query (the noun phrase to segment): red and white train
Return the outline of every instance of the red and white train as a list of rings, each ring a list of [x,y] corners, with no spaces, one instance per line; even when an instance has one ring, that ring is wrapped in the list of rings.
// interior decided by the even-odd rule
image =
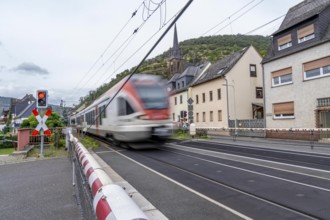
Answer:
[[[136,143],[148,141],[150,140],[163,142],[170,137],[172,126],[169,116],[170,112],[168,93],[166,89],[166,84],[162,81],[160,77],[151,75],[135,74],[130,79],[106,108],[106,106],[114,95],[125,82],[128,76],[123,79],[97,99],[92,104],[81,111],[76,113],[70,117],[70,124],[79,127],[92,134],[105,137],[110,138],[119,143],[125,143],[134,148],[145,148],[144,144],[136,145]]]

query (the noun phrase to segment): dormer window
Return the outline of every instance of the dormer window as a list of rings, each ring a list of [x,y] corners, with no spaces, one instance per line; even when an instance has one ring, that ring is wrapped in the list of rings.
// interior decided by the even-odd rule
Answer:
[[[299,29],[297,33],[298,39],[298,43],[301,43],[312,39],[316,37],[315,36],[314,24],[310,24],[312,25],[309,25],[303,28]]]
[[[291,34],[289,34],[284,36],[280,38],[279,37],[277,44],[278,42],[278,50],[282,50],[288,48],[292,46],[292,41]]]

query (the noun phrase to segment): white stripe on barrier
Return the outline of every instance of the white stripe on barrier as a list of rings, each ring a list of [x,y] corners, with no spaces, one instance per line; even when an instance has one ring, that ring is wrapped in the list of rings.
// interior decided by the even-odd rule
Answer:
[[[127,194],[120,186],[112,184],[104,186],[96,193],[93,203],[94,210],[98,210],[98,206],[104,206],[104,201],[106,200],[115,217],[115,219],[148,219],[145,215],[137,206]],[[96,215],[99,217],[102,213],[97,213],[96,211]],[[100,203],[102,199],[103,203]],[[107,214],[110,215],[110,212]],[[108,216],[105,218],[108,219]]]
[[[147,218],[143,212],[139,208],[128,195],[120,186],[113,184],[110,178],[100,166],[90,153],[86,149],[76,138],[70,138],[74,140],[75,150],[79,159],[78,159],[83,168],[83,172],[88,179],[88,182],[92,191],[92,195],[94,196],[93,203],[93,207],[96,214],[99,220],[135,219],[146,220]]]

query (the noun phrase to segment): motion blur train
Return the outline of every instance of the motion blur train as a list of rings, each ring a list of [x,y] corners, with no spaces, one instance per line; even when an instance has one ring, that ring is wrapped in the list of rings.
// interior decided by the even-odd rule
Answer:
[[[170,112],[169,105],[169,98],[165,82],[158,76],[139,74],[134,74],[124,86],[123,85],[127,79],[128,76],[123,79],[97,99],[92,104],[81,111],[76,113],[70,117],[70,125],[79,127],[85,131],[92,134],[112,139],[117,144],[124,143],[133,148],[146,148],[144,142],[163,143],[170,137],[172,126],[169,116]],[[108,106],[107,105],[111,99],[122,86],[124,87],[120,91],[114,98]]]

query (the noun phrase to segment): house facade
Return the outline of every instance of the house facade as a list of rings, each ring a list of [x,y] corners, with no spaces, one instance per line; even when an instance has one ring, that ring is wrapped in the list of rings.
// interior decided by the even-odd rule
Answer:
[[[289,9],[289,10],[278,31],[273,34],[273,40],[272,45],[267,54],[263,60],[265,99],[265,116],[267,128],[330,128],[330,122],[330,24],[330,0],[307,0]]]
[[[254,47],[250,46],[232,54],[218,61],[210,66],[205,72],[191,87],[191,98],[194,100],[193,105],[194,121],[197,127],[229,127],[229,120],[241,120],[263,118],[263,87],[261,62],[262,58]]]

